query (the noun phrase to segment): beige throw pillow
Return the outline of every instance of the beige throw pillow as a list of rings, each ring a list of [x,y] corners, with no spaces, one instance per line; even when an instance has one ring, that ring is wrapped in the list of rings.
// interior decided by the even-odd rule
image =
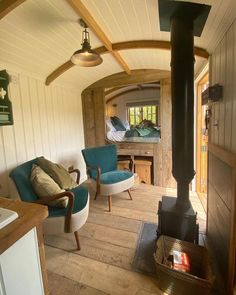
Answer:
[[[33,164],[31,171],[31,175],[30,179],[34,190],[38,196],[38,197],[42,199],[45,197],[57,194],[66,191],[62,189],[61,189],[55,181],[38,166]],[[48,205],[52,206],[61,207],[66,207],[68,204],[68,197],[62,197],[62,198],[54,200],[49,202]]]
[[[62,189],[69,190],[77,186],[79,185],[71,178],[71,177],[68,171],[62,166],[58,164],[56,164],[44,158],[38,158],[38,164]]]

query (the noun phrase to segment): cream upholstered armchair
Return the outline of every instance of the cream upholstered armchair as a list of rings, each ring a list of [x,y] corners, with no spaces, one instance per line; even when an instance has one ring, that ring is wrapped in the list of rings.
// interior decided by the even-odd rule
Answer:
[[[133,199],[129,190],[134,184],[134,175],[132,172],[125,170],[117,170],[117,146],[112,144],[98,147],[82,149],[82,153],[87,167],[87,172],[96,191],[95,197],[95,201],[98,195],[103,195],[108,196],[108,200],[109,212],[111,211],[112,203],[111,196],[120,192],[127,191],[131,200]]]
[[[46,196],[42,198],[39,198],[34,189],[32,184],[31,177],[32,169],[33,165],[37,166],[41,158],[36,158],[30,161],[24,163],[20,165],[11,171],[10,176],[14,182],[16,186],[17,190],[22,201],[43,204],[48,206],[49,216],[44,222],[43,225],[44,234],[57,234],[65,232],[66,233],[74,233],[78,249],[80,250],[80,247],[78,231],[85,223],[87,219],[89,210],[89,196],[87,188],[79,185],[69,190],[65,190],[61,192],[54,195]],[[55,201],[63,198],[68,197],[68,203],[66,207],[57,206],[53,205]],[[80,176],[79,170],[75,169],[68,172],[73,173],[77,173],[77,184],[79,184],[79,180]]]

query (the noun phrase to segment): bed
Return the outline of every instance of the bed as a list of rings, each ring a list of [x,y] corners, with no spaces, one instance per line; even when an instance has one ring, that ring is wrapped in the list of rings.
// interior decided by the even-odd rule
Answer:
[[[119,142],[149,142],[153,143],[161,141],[160,140],[160,128],[155,127],[151,126],[147,126],[147,124],[141,124],[138,126],[129,126],[129,122],[123,122],[117,117],[109,117],[111,118],[106,118],[107,139],[110,141]]]

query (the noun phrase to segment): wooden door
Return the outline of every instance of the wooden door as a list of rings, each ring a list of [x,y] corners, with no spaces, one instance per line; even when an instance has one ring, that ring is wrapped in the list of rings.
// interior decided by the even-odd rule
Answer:
[[[207,183],[207,166],[208,158],[207,160],[208,142],[208,132],[207,115],[208,109],[207,105],[202,105],[202,101],[201,96],[202,92],[208,87],[208,74],[207,74],[199,81],[197,89],[197,167],[196,171],[197,189],[198,194],[202,197],[202,202],[206,205]]]

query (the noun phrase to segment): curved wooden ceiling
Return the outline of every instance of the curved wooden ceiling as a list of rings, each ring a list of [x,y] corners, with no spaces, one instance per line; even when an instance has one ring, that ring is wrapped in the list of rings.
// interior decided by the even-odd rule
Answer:
[[[160,86],[159,85],[155,85],[151,86],[140,87],[140,85],[136,85],[134,88],[130,89],[126,89],[126,91],[123,87],[124,90],[123,90],[116,94],[112,96],[106,100],[106,104],[107,104],[116,98],[124,95],[128,93],[135,92],[143,90],[155,90],[160,88]],[[106,96],[106,93],[105,94]]]
[[[113,52],[125,50],[130,49],[151,49],[149,48],[157,49],[170,50],[170,42],[168,41],[142,40],[138,41],[132,41],[120,42],[115,44],[111,44],[111,48],[113,49],[109,50],[104,46],[103,46],[93,49],[101,55],[108,53],[112,51]],[[75,65],[69,60],[63,64],[50,74],[47,78],[45,84],[48,85],[52,82],[58,77]],[[195,47],[195,55],[201,57],[208,59],[209,55],[209,54],[206,50],[201,48]],[[126,73],[131,74],[131,73],[130,69],[128,73],[126,70]]]
[[[104,46],[95,49],[98,53],[102,54],[110,52],[116,60],[122,67],[129,76],[131,72],[129,67],[126,63],[121,56],[118,51],[128,49],[152,48],[159,49],[170,50],[170,41],[141,40],[137,41],[132,41],[120,42],[113,45],[101,28],[81,1],[82,0],[66,0],[72,7],[78,15],[83,18],[83,19],[89,27],[97,36],[104,45]],[[70,61],[68,61],[53,71],[46,79],[45,84],[48,85],[67,70],[75,65]],[[207,58],[210,56],[205,49],[199,48],[195,48],[195,54],[201,57]]]
[[[140,69],[136,70],[131,70],[131,75],[128,75],[124,72],[122,72],[110,75],[99,80],[87,87],[84,91],[89,90],[96,88],[108,88],[113,87],[111,88],[117,87],[117,89],[122,86],[123,87],[124,86],[143,83],[154,83],[161,80],[162,79],[170,78],[170,71],[154,69]]]
[[[157,49],[155,56],[152,60],[158,60],[153,69],[168,69],[168,67],[159,66],[159,52],[170,50],[170,43],[167,35],[158,35],[157,31],[158,13],[154,12],[154,1],[145,0],[142,2],[135,4],[131,1],[119,3],[113,3],[113,1],[101,1],[95,3],[95,0],[47,0],[45,5],[38,0],[31,1],[19,0],[5,0],[0,2],[0,20],[17,7],[24,2],[26,3],[15,12],[7,17],[5,23],[3,20],[3,31],[5,60],[9,59],[9,56],[13,56],[15,63],[20,66],[24,64],[28,51],[34,58],[37,54],[29,51],[31,46],[33,50],[33,39],[38,42],[35,48],[39,54],[42,50],[42,55],[38,54],[39,59],[32,58],[27,66],[31,70],[34,64],[39,64],[41,60],[49,58],[53,48],[52,43],[58,41],[60,38],[66,40],[66,33],[70,34],[69,25],[73,29],[71,24],[77,16],[83,18],[87,23],[90,29],[94,34],[92,44],[96,43],[95,50],[101,54],[110,54],[103,61],[108,63],[96,73],[98,75],[93,74],[93,82],[98,76],[100,72],[105,73],[107,71],[114,73],[119,71],[121,66],[127,75],[132,75],[133,71],[141,68],[152,69],[152,63],[150,57],[148,66],[140,61],[144,54],[148,59],[149,52],[142,49]],[[208,39],[214,39],[219,38],[213,24],[217,25],[223,31],[224,28],[222,24],[231,19],[231,13],[234,9],[227,6],[223,0],[217,0],[210,3],[213,7],[208,26],[206,30]],[[59,66],[65,51],[64,56],[70,54],[70,48],[74,48],[75,40],[72,46],[61,46],[58,55],[53,58],[49,66],[42,66],[38,71],[42,76],[51,71],[46,80],[47,86],[58,77],[74,66],[69,60],[54,70],[53,65]],[[44,28],[36,27],[36,29],[42,29],[39,40],[33,35],[35,31],[27,29],[27,24],[38,25],[32,21],[36,15],[39,19],[45,16],[46,24],[53,24],[56,38],[54,42],[52,30],[48,39],[53,42],[43,44],[43,35],[47,29],[44,22]],[[195,40],[199,47],[195,47],[195,55],[202,58],[201,63],[204,63],[203,58],[207,59],[209,55],[206,49],[200,47],[206,47],[211,53],[210,41],[206,43],[206,33],[203,38],[204,42],[200,39]],[[21,33],[24,29],[28,38],[25,43],[19,42],[19,53],[23,55],[19,63],[15,57],[17,46],[15,41],[20,40]],[[80,71],[75,69],[63,77],[63,81],[72,78],[77,79],[76,75]],[[65,24],[68,26],[63,32],[63,37],[59,36],[60,32],[56,29]],[[14,27],[16,30],[18,25],[22,29],[17,31],[17,37],[9,39],[4,37],[13,37]],[[124,14],[117,17],[114,13],[118,7]],[[135,25],[141,15],[144,21],[139,23],[135,32]],[[132,28],[127,27],[124,22],[125,18],[132,20],[126,24]],[[163,52],[165,55],[165,63],[169,62],[168,54]],[[136,19],[131,18],[135,11],[138,12]],[[148,32],[142,29],[143,24],[148,28]],[[41,42],[42,45],[47,45],[42,48],[36,47]],[[60,11],[60,8],[63,13],[59,14],[54,13],[55,10]],[[30,21],[20,21],[30,16]],[[139,62],[136,62],[136,54],[139,55]],[[12,52],[6,50],[10,47],[8,45],[13,44],[10,49]],[[114,26],[113,28],[111,20],[114,17]],[[10,33],[5,35],[9,27]],[[83,76],[87,72],[81,70]],[[132,41],[132,36],[137,39]],[[131,41],[121,42],[126,39]],[[52,23],[49,22],[52,15]],[[143,40],[137,40],[140,36]],[[126,50],[132,50],[131,54]],[[47,46],[48,52],[44,51]],[[223,10],[222,14],[217,12]],[[110,64],[112,60],[113,68]],[[214,34],[211,34],[210,28]],[[115,35],[119,33],[119,37]],[[50,12],[48,8],[52,9]],[[126,32],[123,31],[127,28]]]
[[[92,16],[81,0],[67,0],[67,1],[78,15],[80,17],[82,17],[89,27],[97,36],[104,45],[95,49],[99,54],[110,53],[121,66],[128,75],[130,75],[131,71],[129,67],[119,53],[119,51],[124,50],[130,49],[153,48],[157,49],[170,50],[170,42],[166,41],[156,40],[141,40],[121,42],[113,44],[112,43]],[[10,12],[24,2],[26,0],[6,0],[0,2],[0,19],[7,15]],[[46,79],[45,84],[48,85],[58,77],[75,65],[69,60],[60,66],[51,73]],[[205,49],[199,48],[195,48],[195,53],[196,55],[207,59],[209,55]]]

